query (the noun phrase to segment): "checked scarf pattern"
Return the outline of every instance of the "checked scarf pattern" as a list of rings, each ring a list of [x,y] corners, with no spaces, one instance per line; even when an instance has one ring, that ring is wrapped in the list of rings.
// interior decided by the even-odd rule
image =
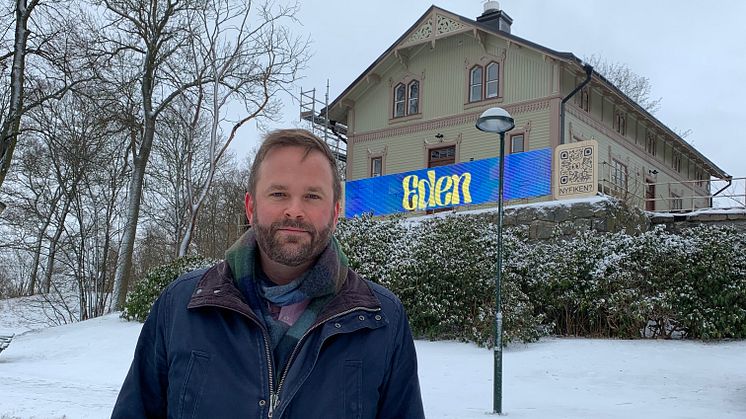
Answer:
[[[300,277],[285,286],[273,286],[263,273],[256,270],[257,263],[258,247],[253,229],[250,229],[226,251],[226,260],[229,265],[240,290],[244,293],[253,291],[262,298],[261,310],[263,318],[269,332],[272,347],[276,373],[284,368],[291,353],[303,335],[313,324],[322,310],[339,290],[346,279],[348,268],[348,260],[342,251],[337,240],[333,237],[314,265]],[[312,299],[306,309],[292,326],[273,318],[268,307],[268,301],[275,305],[282,306],[296,303],[306,299]]]

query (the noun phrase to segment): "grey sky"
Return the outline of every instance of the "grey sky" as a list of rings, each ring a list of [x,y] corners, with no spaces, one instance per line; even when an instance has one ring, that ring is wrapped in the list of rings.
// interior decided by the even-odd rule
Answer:
[[[716,2],[681,0],[644,1],[538,0],[503,0],[499,6],[513,18],[512,34],[558,51],[571,52],[582,58],[596,53],[609,61],[626,63],[634,72],[649,78],[653,86],[652,97],[662,97],[661,106],[655,116],[670,127],[680,131],[692,129],[687,139],[707,157],[734,177],[746,177],[746,145],[745,113],[742,104],[746,94],[746,2],[738,0],[720,0]],[[301,86],[306,90],[315,87],[322,101],[327,79],[330,83],[330,101],[339,94],[429,8],[431,2],[379,0],[365,2],[338,0],[301,2],[299,34],[311,36],[313,55],[294,93],[297,97]],[[474,19],[483,12],[483,2],[478,0],[447,0],[434,3],[438,7]],[[303,126],[298,121],[299,103],[287,95],[284,100],[284,121],[275,126]],[[233,147],[240,156],[255,146],[258,136],[253,128],[243,130]]]

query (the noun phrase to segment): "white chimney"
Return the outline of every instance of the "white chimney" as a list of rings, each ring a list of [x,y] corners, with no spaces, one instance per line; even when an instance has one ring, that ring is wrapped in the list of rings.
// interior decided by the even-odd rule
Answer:
[[[499,11],[500,9],[499,2],[497,1],[492,0],[488,0],[484,2],[484,12],[485,14],[489,12],[495,11]]]

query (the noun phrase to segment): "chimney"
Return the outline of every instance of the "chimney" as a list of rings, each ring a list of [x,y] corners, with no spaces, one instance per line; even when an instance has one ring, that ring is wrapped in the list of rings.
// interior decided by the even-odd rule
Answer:
[[[511,26],[514,20],[508,16],[505,12],[501,10],[498,1],[489,0],[484,3],[484,11],[481,16],[477,17],[476,21],[489,26],[493,29],[509,33],[511,32]]]

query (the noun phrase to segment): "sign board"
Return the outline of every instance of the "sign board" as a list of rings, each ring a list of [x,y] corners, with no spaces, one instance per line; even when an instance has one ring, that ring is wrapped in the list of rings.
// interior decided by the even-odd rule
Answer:
[[[594,196],[598,193],[598,142],[593,140],[560,145],[555,150],[555,188],[554,195],[556,199],[564,199]]]
[[[352,217],[366,213],[380,215],[427,210],[465,205],[473,205],[494,202],[498,200],[499,172],[499,157],[479,160],[370,178],[348,181],[345,186],[345,217]],[[505,157],[505,175],[504,196],[505,200],[551,195],[551,149],[547,148],[509,155]]]

